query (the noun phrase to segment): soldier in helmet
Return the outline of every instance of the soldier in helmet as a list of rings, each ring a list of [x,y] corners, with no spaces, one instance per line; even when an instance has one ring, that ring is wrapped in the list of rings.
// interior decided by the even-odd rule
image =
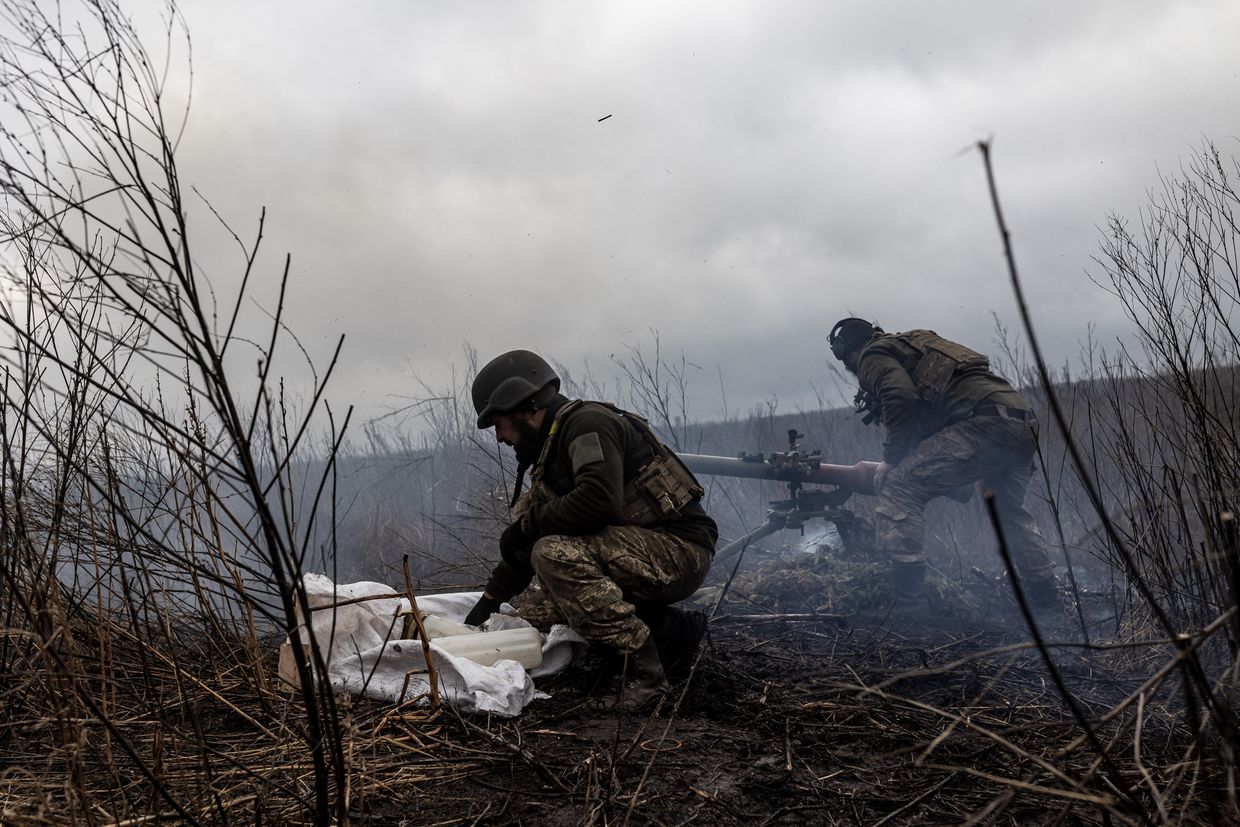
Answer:
[[[624,657],[623,680],[605,706],[638,707],[668,686],[650,625],[665,617],[661,609],[692,594],[706,578],[713,556],[718,528],[699,503],[703,492],[692,475],[640,417],[604,403],[568,399],[559,393],[560,379],[546,361],[530,351],[514,350],[496,357],[479,371],[471,390],[479,428],[494,428],[497,440],[513,449],[518,461],[514,520],[500,536],[500,558],[480,600],[465,619],[474,626],[483,622],[504,602],[523,592],[537,575],[545,608],[586,638]],[[530,490],[516,500],[527,470],[531,478]]]
[[[883,464],[876,479],[878,503],[875,509],[876,544],[890,557],[898,606],[912,607],[920,602],[925,574],[923,509],[930,500],[979,481],[992,492],[1004,536],[1029,601],[1039,611],[1059,609],[1061,603],[1045,543],[1030,513],[1024,507],[1035,453],[1038,424],[1028,402],[1005,380],[990,370],[987,357],[925,329],[890,334],[860,318],[846,318],[835,324],[828,338],[832,352],[859,380],[858,406],[884,425]]]

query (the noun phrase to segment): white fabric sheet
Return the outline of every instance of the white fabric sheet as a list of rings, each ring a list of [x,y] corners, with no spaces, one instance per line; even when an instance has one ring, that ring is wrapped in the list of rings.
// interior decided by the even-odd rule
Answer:
[[[391,596],[313,612],[309,626],[303,623],[298,632],[305,644],[312,633],[324,653],[332,686],[337,690],[395,703],[423,696],[420,703],[428,703],[429,684],[421,641],[399,639],[404,619],[398,613],[408,610],[410,601],[385,584],[365,581],[338,585],[323,575],[308,574],[303,579],[311,608],[329,606],[360,597],[387,595]],[[528,672],[514,660],[502,660],[489,667],[453,656],[431,643],[432,658],[438,672],[441,701],[461,710],[487,712],[506,717],[518,716],[530,701],[546,695],[536,690],[532,678],[551,676],[563,670],[575,656],[585,651],[587,643],[567,626],[557,625],[543,639],[543,664]],[[461,623],[480,596],[479,592],[417,596],[419,611]],[[493,630],[530,626],[506,603],[486,627]]]

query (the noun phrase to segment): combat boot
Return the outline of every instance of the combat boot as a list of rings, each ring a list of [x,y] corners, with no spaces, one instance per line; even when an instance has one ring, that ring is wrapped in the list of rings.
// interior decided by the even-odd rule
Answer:
[[[929,616],[928,605],[924,592],[925,566],[924,562],[892,562],[891,583],[893,599],[890,605],[885,607],[883,616],[879,621],[886,630],[903,635],[916,635],[924,631],[925,624]]]
[[[1066,605],[1059,591],[1059,585],[1053,576],[1031,581],[1025,584],[1025,594],[1028,601],[1030,610],[1040,630],[1045,634],[1056,634],[1066,631],[1070,621]]]
[[[625,656],[626,662],[623,679],[611,694],[598,704],[601,709],[613,711],[632,711],[640,708],[667,690],[668,686],[662,663],[652,635],[638,650]]]
[[[666,606],[656,624],[648,624],[666,674],[673,679],[683,679],[688,675],[707,627],[707,619],[704,612],[695,610],[683,610],[673,606]]]
[[[1026,597],[1032,610],[1037,614],[1063,612],[1063,604],[1056,579],[1052,576],[1027,581],[1024,585]]]
[[[893,597],[893,613],[914,613],[926,608],[924,586],[926,567],[924,562],[894,562],[891,569]]]

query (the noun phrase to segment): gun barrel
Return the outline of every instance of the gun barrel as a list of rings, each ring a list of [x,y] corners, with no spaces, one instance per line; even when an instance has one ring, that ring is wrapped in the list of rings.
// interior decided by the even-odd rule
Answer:
[[[788,467],[778,466],[766,461],[751,461],[737,458],[680,453],[679,457],[692,473],[709,475],[833,485],[848,489],[860,494],[875,494],[874,477],[880,463],[861,461],[852,465],[820,464],[815,467],[800,466]]]

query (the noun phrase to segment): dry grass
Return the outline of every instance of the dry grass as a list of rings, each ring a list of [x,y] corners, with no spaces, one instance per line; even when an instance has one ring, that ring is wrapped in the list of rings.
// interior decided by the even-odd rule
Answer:
[[[7,824],[132,824],[175,821],[194,823],[313,823],[315,810],[315,765],[306,747],[307,719],[301,696],[276,678],[273,640],[262,640],[249,628],[228,628],[195,615],[155,610],[150,621],[135,623],[133,615],[88,605],[65,609],[71,593],[64,587],[45,593],[51,599],[40,615],[46,632],[7,628],[2,649],[6,679],[0,723],[0,822]],[[345,757],[344,787],[333,791],[349,810],[366,810],[372,798],[390,799],[406,786],[455,777],[471,769],[469,760],[444,757],[438,715],[410,704],[400,708],[352,703],[344,697],[338,710],[339,737]]]
[[[0,0],[0,85],[18,118],[0,130],[0,241],[6,289],[0,293],[0,323],[8,340],[0,358],[0,818],[5,824],[296,823],[499,821],[799,823],[999,822],[1144,823],[1236,820],[1236,648],[1240,643],[1240,552],[1233,509],[1240,486],[1240,430],[1235,413],[1240,343],[1231,326],[1240,289],[1231,169],[1207,146],[1151,207],[1137,233],[1114,221],[1098,264],[1139,331],[1143,353],[1112,356],[1086,382],[1055,388],[1038,359],[1044,428],[1040,517],[1059,539],[1081,611],[1076,642],[998,640],[986,619],[903,634],[884,618],[823,629],[786,618],[731,624],[656,720],[613,720],[583,712],[584,688],[565,678],[554,701],[519,722],[468,720],[411,706],[381,707],[334,694],[316,648],[295,647],[296,693],[274,679],[274,646],[309,611],[300,575],[313,567],[338,577],[340,449],[349,422],[321,404],[336,356],[316,368],[306,399],[292,399],[279,376],[284,354],[306,357],[282,319],[289,263],[255,296],[263,218],[248,241],[220,222],[237,249],[234,289],[215,291],[192,256],[186,192],[177,170],[163,59],[152,57],[113,0],[66,4],[51,18],[35,2]],[[436,436],[407,461],[443,485],[414,518],[373,500],[361,536],[423,553],[421,574],[474,580],[496,526],[507,469],[470,432],[465,378],[423,410]],[[780,450],[788,425],[773,408],[707,431],[685,411],[685,363],[663,357],[635,351],[623,362],[635,403],[668,429],[671,441],[702,451]],[[933,510],[932,559],[957,582],[990,581],[1001,553],[981,503]],[[820,571],[740,580],[743,614],[836,607],[852,613],[882,601]],[[836,463],[868,458],[877,437],[840,412],[811,411],[794,423]],[[771,487],[712,484],[709,504],[729,535],[761,523]],[[498,800],[479,770],[511,780]],[[173,8],[166,47],[175,56],[179,21]],[[1077,589],[1076,566],[1101,586]],[[232,364],[259,365],[255,375],[236,373]]]

